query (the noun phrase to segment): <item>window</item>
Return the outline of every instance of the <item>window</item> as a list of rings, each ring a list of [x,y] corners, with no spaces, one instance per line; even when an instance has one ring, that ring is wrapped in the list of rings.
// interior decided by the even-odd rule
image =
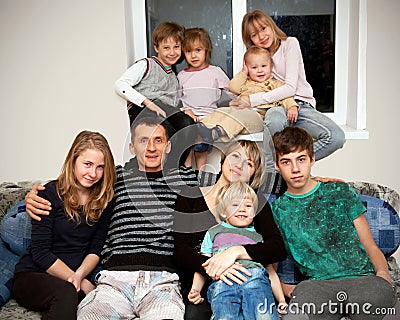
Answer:
[[[322,61],[314,66],[307,67],[315,70],[319,68],[319,72],[313,74],[306,70],[308,79],[316,92],[317,103],[321,105],[321,110],[345,129],[347,139],[368,139],[366,125],[366,0],[307,0],[299,1],[297,7],[292,1],[274,0],[238,0],[210,1],[187,0],[183,1],[171,0],[125,0],[125,11],[128,66],[136,60],[153,53],[151,43],[148,39],[154,25],[161,21],[169,20],[176,21],[187,27],[201,26],[208,30],[213,44],[213,63],[222,67],[230,77],[241,69],[242,59],[245,49],[241,37],[241,19],[246,12],[256,8],[261,8],[274,16],[278,25],[289,35],[297,36],[302,46],[305,65],[311,65],[305,60],[313,55],[309,52],[304,55],[304,50],[317,50],[312,47],[303,46],[301,39],[318,34],[321,38],[335,43],[334,49],[325,56],[324,65]],[[294,22],[318,26],[319,32],[304,34],[293,34],[293,28],[289,28]],[[334,76],[332,73],[324,74],[321,68],[334,70]],[[178,71],[185,67],[184,62],[177,66]],[[323,86],[319,86],[323,81],[327,81]],[[271,8],[276,8],[274,12]]]

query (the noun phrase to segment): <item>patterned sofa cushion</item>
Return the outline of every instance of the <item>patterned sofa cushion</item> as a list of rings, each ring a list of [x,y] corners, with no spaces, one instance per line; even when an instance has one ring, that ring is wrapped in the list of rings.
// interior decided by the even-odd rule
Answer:
[[[369,224],[373,236],[376,243],[386,257],[390,256],[396,251],[400,244],[400,195],[394,190],[388,187],[377,184],[365,182],[350,182],[350,184],[359,195],[360,198],[367,210],[365,216]]]
[[[396,251],[400,244],[400,218],[398,214],[390,204],[380,199],[373,197],[360,194],[359,196],[364,205],[367,209],[365,215],[375,242],[387,258],[390,256]]]
[[[0,183],[0,221],[5,216],[8,210],[18,202],[22,200],[27,192],[32,189],[27,186],[25,187],[12,183],[8,182]]]

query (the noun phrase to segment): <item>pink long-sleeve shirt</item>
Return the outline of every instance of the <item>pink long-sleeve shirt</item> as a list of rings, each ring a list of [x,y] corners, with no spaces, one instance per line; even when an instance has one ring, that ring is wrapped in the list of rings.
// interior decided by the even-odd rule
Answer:
[[[257,93],[250,95],[250,100],[251,106],[255,107],[263,104],[270,103],[290,97],[293,97],[309,103],[315,107],[316,103],[311,85],[307,82],[305,72],[303,60],[298,40],[294,37],[288,37],[286,40],[282,41],[280,46],[272,57],[273,65],[272,75],[277,79],[282,81],[285,84],[268,92]]]

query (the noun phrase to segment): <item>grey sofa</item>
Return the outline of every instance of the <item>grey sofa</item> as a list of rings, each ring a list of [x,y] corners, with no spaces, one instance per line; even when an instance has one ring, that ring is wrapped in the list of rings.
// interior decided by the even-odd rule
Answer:
[[[30,190],[35,183],[42,183],[42,181],[25,181],[23,182],[15,183],[5,182],[0,184],[0,220],[2,221],[8,210],[10,209],[19,202],[24,199],[25,194]],[[10,299],[0,310],[0,319],[33,320],[37,320],[41,319],[40,313],[30,311],[18,305],[14,299]],[[4,274],[13,262],[17,261],[18,257],[7,245],[1,238],[0,241],[1,263],[3,264],[0,269],[2,273],[1,276],[2,281],[0,291],[2,298],[5,300],[9,293],[9,283],[5,284],[4,280],[10,275]]]
[[[399,194],[393,190],[389,188],[374,184],[358,182],[354,183],[350,183],[358,194],[362,196],[362,200],[367,207],[369,213],[372,217],[372,219],[376,218],[376,223],[369,221],[372,231],[378,238],[383,240],[381,244],[386,252],[387,259],[391,275],[397,288],[398,293],[400,293],[400,270],[395,258],[391,254],[400,243],[400,219],[398,215],[400,207],[400,203]],[[17,183],[4,182],[0,184],[0,221],[2,221],[5,214],[13,207],[23,199],[25,195],[32,187],[35,183],[44,183],[44,181],[26,181]],[[8,300],[0,310],[0,319],[21,319],[36,320],[41,319],[40,313],[30,311],[18,305],[15,300],[7,298],[7,289],[3,281],[0,285],[0,294]],[[18,255],[9,248],[3,239],[0,239],[0,250],[2,263],[13,262],[18,261]],[[389,222],[384,225],[379,217],[381,209],[385,211],[389,207],[394,216],[389,219],[382,219]],[[200,184],[208,184],[207,181],[213,181],[209,177],[203,176]],[[7,278],[4,270],[4,266],[0,265],[2,279]],[[273,201],[274,197],[272,196],[269,201]],[[5,230],[0,229],[2,234]],[[0,228],[4,229],[1,223]],[[387,234],[391,237],[389,240]]]

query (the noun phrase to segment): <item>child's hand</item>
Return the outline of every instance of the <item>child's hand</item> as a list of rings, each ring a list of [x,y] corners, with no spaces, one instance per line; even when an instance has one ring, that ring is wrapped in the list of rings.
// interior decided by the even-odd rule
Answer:
[[[287,112],[287,118],[288,122],[296,122],[298,117],[298,107],[295,105],[289,108]]]
[[[153,102],[151,102],[145,106],[147,107],[147,108],[152,111],[156,113],[156,114],[161,116],[165,118],[167,117],[166,112],[158,106]]]
[[[188,299],[191,303],[196,304],[202,303],[204,300],[204,298],[202,298],[199,291],[193,288],[192,288],[189,293],[188,295]]]
[[[278,305],[277,310],[279,317],[281,317],[286,314],[287,314],[287,312],[288,304],[285,302],[280,302]]]
[[[198,117],[194,114],[192,110],[188,109],[183,110],[184,113],[190,117],[196,122],[199,122],[200,121],[199,117]]]
[[[242,109],[251,108],[250,101],[250,100],[249,96],[241,96],[229,102],[229,106],[238,109]]]
[[[244,60],[243,59],[242,72],[247,75],[248,75],[248,69],[247,65],[246,65]]]

